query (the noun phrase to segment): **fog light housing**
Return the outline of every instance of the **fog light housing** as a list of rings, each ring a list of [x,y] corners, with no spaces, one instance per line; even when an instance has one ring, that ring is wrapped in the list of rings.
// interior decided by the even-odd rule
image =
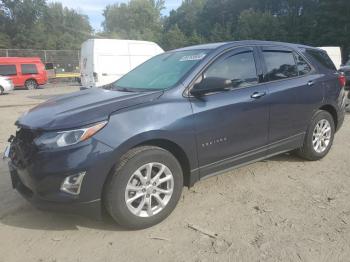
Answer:
[[[82,183],[86,172],[82,172],[66,177],[63,182],[60,188],[61,190],[62,191],[72,195],[79,195],[80,193]]]

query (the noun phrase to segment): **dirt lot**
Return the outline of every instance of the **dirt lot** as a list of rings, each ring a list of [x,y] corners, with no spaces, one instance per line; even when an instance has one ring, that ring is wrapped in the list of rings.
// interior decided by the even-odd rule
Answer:
[[[21,198],[11,187],[6,161],[0,160],[0,261],[153,261],[322,261],[350,261],[350,115],[348,115],[343,128],[337,135],[333,149],[325,159],[319,162],[305,162],[293,156],[283,155],[244,167],[218,177],[214,177],[200,182],[192,190],[184,189],[183,197],[176,209],[166,221],[150,229],[139,231],[124,231],[110,221],[99,222],[84,218],[38,211]],[[6,140],[15,130],[13,123],[22,113],[51,96],[79,90],[76,86],[51,86],[41,90],[27,91],[17,91],[0,97],[0,151],[4,149]]]

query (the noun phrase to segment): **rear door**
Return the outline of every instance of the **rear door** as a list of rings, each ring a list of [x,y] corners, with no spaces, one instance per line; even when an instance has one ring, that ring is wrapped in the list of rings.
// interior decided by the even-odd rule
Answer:
[[[125,74],[130,71],[130,59],[128,41],[103,41],[101,42],[96,42],[95,47],[95,58],[94,71],[97,75],[97,79],[96,86],[99,87],[109,84],[117,80]]]
[[[261,55],[264,66],[264,81],[269,91],[268,102],[270,106],[269,111],[270,122],[269,133],[269,142],[272,151],[283,151],[301,145],[305,133],[311,116],[316,104],[321,102],[323,98],[322,84],[320,78],[305,57],[295,50],[282,46],[266,46],[261,48]]]
[[[24,64],[20,64],[20,69],[19,80],[21,83],[21,85],[24,85],[27,79],[35,79],[38,83],[41,81],[38,81],[38,69],[36,64],[34,63],[22,63]]]
[[[260,68],[256,54],[253,48],[248,47],[246,48],[237,48],[223,55],[207,68],[202,77],[207,77],[222,78],[232,80],[233,85],[230,91],[220,91],[209,94],[202,97],[190,97],[194,115],[197,137],[197,147],[201,177],[205,176],[230,167],[237,164],[265,156],[265,151],[268,139],[268,106],[267,102],[268,91],[266,86],[260,85],[259,80]]]
[[[99,54],[97,58],[98,70],[96,70],[97,72],[98,77],[98,81],[96,84],[98,87],[109,84],[117,80],[127,73],[130,69],[130,59],[128,55],[126,54],[115,55],[113,54]]]

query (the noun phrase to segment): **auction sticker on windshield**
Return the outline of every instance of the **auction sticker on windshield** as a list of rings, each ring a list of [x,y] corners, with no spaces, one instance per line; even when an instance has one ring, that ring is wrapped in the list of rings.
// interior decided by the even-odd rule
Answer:
[[[196,55],[183,56],[179,61],[181,62],[188,61],[194,61],[201,60],[207,55],[203,53],[200,54]]]

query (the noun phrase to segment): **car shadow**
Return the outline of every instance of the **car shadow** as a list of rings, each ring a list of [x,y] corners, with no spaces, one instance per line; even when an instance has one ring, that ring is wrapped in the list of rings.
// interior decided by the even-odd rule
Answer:
[[[49,212],[45,211],[41,211],[32,207],[29,203],[25,203],[25,205],[11,213],[7,215],[0,217],[0,224],[12,227],[29,229],[38,230],[57,231],[74,230],[78,230],[82,227],[104,231],[125,231],[127,230],[118,225],[109,217],[105,215],[102,220],[95,220],[84,217],[59,213]]]
[[[272,157],[265,160],[262,161],[264,162],[297,162],[299,163],[306,162],[305,160],[299,157],[294,153],[286,153],[278,155]]]

